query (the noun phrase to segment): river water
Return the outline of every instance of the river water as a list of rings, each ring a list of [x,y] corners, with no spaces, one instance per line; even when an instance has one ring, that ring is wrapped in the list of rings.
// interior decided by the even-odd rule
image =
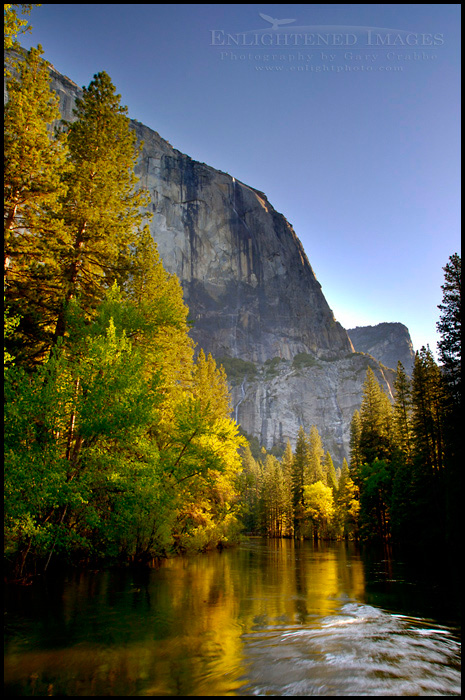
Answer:
[[[318,695],[322,696],[417,695],[460,695],[460,641],[453,590],[441,584],[442,565],[435,559],[421,571],[409,561],[393,560],[385,554],[366,555],[349,543],[314,544],[309,542],[251,539],[235,549],[169,560],[156,570],[76,572],[61,578],[51,576],[30,586],[6,586],[5,686],[7,695],[136,696]]]

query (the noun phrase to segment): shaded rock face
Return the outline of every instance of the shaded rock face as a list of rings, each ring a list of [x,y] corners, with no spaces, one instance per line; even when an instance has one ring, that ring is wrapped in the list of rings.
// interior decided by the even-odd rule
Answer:
[[[408,374],[412,375],[415,355],[411,338],[407,327],[400,323],[381,323],[374,326],[356,327],[347,331],[356,351],[369,354],[387,367],[396,369],[399,360]]]
[[[150,226],[166,269],[180,278],[193,323],[192,336],[199,346],[224,363],[230,381],[233,415],[246,433],[258,437],[264,447],[284,446],[288,438],[294,448],[300,424],[307,430],[316,424],[325,446],[339,465],[349,455],[350,423],[355,409],[360,407],[367,368],[371,367],[388,394],[392,395],[393,373],[367,354],[355,352],[348,334],[334,318],[300,242],[291,226],[282,215],[275,211],[263,193],[244,184],[227,174],[195,161],[176,150],[155,132],[134,120],[131,124],[144,147],[136,171],[142,186],[150,191],[152,220]],[[81,93],[80,87],[51,68],[52,85],[60,97],[60,108],[65,119],[72,120],[74,101]]]
[[[238,181],[229,175],[197,162],[173,149],[157,134],[138,122],[133,125],[144,146],[137,173],[151,194],[153,218],[151,228],[166,268],[180,277],[193,322],[192,336],[200,346],[221,356],[225,355],[260,362],[275,357],[290,359],[299,352],[314,353],[317,357],[338,358],[353,351],[346,332],[334,319],[300,242],[286,219],[275,211],[264,194]]]
[[[344,358],[331,361],[317,359],[306,366],[284,361],[274,367],[265,362],[254,374],[244,372],[244,378],[235,377],[232,392],[235,416],[250,435],[258,436],[261,444],[269,449],[276,445],[283,446],[288,439],[294,447],[300,425],[308,432],[313,424],[317,426],[325,449],[329,450],[336,463],[340,465],[343,458],[349,458],[350,426],[354,411],[360,408],[367,369],[371,368],[380,384],[391,398],[395,376],[393,371],[382,367],[375,359],[360,353],[353,353]]]

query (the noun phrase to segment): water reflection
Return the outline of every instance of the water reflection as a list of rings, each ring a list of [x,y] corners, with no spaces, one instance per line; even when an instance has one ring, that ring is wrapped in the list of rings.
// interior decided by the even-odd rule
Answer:
[[[235,550],[170,560],[158,571],[81,573],[62,581],[49,581],[21,590],[8,590],[5,676],[8,695],[252,695],[256,694],[333,695],[460,694],[459,643],[451,627],[419,617],[409,617],[402,606],[395,608],[393,595],[389,612],[375,604],[369,591],[372,584],[361,556],[350,546],[338,543],[316,547],[307,542],[251,540]]]

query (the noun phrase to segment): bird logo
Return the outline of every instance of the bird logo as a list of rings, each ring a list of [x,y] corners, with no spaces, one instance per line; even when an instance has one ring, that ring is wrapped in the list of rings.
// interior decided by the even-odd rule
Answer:
[[[263,19],[271,23],[272,25],[271,29],[276,30],[282,25],[288,24],[297,21],[294,19],[279,19],[273,18],[265,14],[259,13],[259,16]]]

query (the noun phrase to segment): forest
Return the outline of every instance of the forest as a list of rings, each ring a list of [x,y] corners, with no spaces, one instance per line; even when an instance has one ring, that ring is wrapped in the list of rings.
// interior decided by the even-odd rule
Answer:
[[[454,253],[446,264],[439,326],[439,366],[428,347],[417,352],[411,380],[399,362],[393,402],[368,370],[362,404],[352,420],[350,461],[335,466],[315,427],[300,429],[294,451],[288,442],[280,458],[262,449],[254,452],[232,417],[226,371],[190,341],[188,313],[179,280],[165,271],[143,213],[149,195],[139,187],[134,171],[140,149],[120,97],[106,72],[97,73],[76,104],[75,122],[62,122],[41,47],[22,52],[16,38],[24,28],[13,5],[5,5],[5,48],[10,51],[5,73],[8,95],[4,116],[4,340],[5,559],[8,576],[18,579],[64,563],[87,564],[99,561],[142,564],[180,552],[204,551],[237,543],[243,533],[273,537],[344,538],[454,547],[458,534],[460,442],[458,428],[460,404],[460,315],[461,259]]]

